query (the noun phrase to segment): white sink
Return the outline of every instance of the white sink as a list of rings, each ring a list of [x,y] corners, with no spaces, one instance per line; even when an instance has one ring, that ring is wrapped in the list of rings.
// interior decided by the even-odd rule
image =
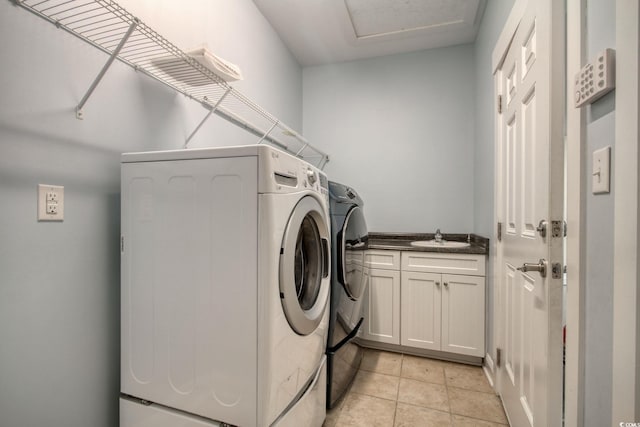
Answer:
[[[465,242],[453,241],[447,241],[443,240],[439,242],[435,240],[425,240],[421,241],[414,241],[410,244],[415,247],[441,248],[458,248],[469,247],[470,243]]]

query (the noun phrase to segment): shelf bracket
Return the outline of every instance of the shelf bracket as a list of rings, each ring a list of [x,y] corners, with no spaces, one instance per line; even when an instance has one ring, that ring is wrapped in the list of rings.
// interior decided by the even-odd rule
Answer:
[[[233,89],[229,86],[224,93],[210,110],[207,114],[188,137],[185,142],[183,147],[186,149],[189,143],[194,136],[204,124],[210,117],[218,108],[219,106],[230,92]]]
[[[309,144],[308,143],[304,143],[304,145],[296,152],[296,156],[299,156],[301,152],[309,146]]]
[[[323,154],[322,159],[318,167],[319,167],[320,170],[323,170],[325,166],[329,161],[329,157],[328,155],[324,155]]]
[[[82,120],[83,118],[83,113],[82,109],[87,101],[102,79],[118,55],[133,32],[139,24],[139,20],[135,18],[116,48],[111,54],[109,58],[79,103],[76,108],[76,118]]]
[[[279,124],[279,120],[276,120],[272,126],[265,132],[257,143],[258,144],[262,143],[276,126]],[[286,150],[286,147],[285,148]]]

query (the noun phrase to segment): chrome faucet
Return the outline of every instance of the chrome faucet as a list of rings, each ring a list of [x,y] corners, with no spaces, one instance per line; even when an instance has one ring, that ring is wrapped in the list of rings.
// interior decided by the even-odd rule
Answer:
[[[436,231],[434,239],[437,243],[442,243],[443,239],[443,237],[439,228]]]

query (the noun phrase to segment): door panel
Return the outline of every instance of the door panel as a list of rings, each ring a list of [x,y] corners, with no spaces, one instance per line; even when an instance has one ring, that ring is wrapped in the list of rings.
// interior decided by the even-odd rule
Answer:
[[[562,220],[562,184],[563,152],[562,119],[564,114],[564,91],[557,88],[563,78],[562,52],[564,36],[562,2],[529,0],[503,61],[496,74],[496,90],[506,101],[506,107],[497,120],[499,160],[496,187],[498,192],[496,211],[499,222],[506,223],[503,238],[497,245],[497,260],[500,333],[497,340],[502,350],[502,361],[498,374],[498,388],[512,426],[560,426],[562,421],[562,346],[561,279],[551,278],[551,263],[562,261],[562,237],[542,236],[537,230],[539,221]],[[541,260],[546,262],[546,274],[523,267],[525,263],[536,264]]]
[[[506,152],[505,156],[506,162],[506,175],[507,179],[505,184],[506,192],[505,198],[506,200],[506,234],[516,234],[516,196],[517,194],[515,174],[517,169],[516,144],[516,137],[518,130],[518,122],[515,112],[511,117],[507,122],[506,127]]]
[[[441,274],[403,271],[401,275],[401,322],[402,326],[401,339],[401,344],[408,346],[434,350],[441,350]]]
[[[521,143],[522,153],[520,157],[521,163],[521,184],[520,191],[522,203],[521,210],[521,216],[522,220],[521,231],[523,237],[536,238],[536,221],[534,215],[539,212],[536,194],[537,160],[535,127],[536,121],[536,96],[535,87],[532,87],[527,95],[523,100],[521,105],[522,129],[521,133],[522,139]]]
[[[473,356],[483,357],[485,353],[484,343],[485,327],[485,278],[476,276],[455,275],[443,274],[442,279],[442,343],[441,350],[445,351]]]
[[[400,344],[400,271],[376,269],[365,269],[365,279],[369,282],[367,290],[365,292],[364,311],[363,338],[375,341],[393,344]]]

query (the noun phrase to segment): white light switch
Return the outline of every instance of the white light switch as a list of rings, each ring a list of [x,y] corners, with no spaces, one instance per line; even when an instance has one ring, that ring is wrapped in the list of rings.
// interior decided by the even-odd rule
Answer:
[[[593,194],[610,193],[610,156],[611,146],[606,147],[593,152],[592,181],[592,190]]]
[[[62,186],[39,184],[38,187],[38,221],[62,221],[64,218],[64,187]]]

